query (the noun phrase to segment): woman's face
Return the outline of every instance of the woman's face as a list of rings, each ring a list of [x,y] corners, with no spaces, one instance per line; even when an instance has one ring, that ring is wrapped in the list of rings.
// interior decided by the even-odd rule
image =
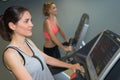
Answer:
[[[20,35],[27,37],[27,36],[31,36],[32,35],[32,31],[33,25],[31,19],[31,14],[27,11],[25,11],[21,16],[20,20],[19,20],[15,25],[14,33]]]
[[[56,15],[57,13],[57,8],[55,4],[52,4],[49,11],[51,13],[49,14]]]

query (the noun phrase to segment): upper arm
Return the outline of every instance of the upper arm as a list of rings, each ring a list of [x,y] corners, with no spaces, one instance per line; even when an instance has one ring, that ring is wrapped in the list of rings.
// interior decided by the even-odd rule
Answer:
[[[32,80],[31,76],[30,75],[24,66],[21,60],[21,56],[17,53],[18,52],[12,49],[7,49],[4,54],[4,61],[6,66],[10,69],[17,79],[18,80]]]
[[[44,28],[46,32],[48,32],[51,36],[52,31],[51,26],[48,20],[45,20],[44,24]]]

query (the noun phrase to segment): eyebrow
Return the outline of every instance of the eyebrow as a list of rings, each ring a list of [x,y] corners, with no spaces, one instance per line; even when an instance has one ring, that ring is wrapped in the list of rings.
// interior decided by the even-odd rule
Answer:
[[[27,18],[24,20],[31,20],[33,18]]]

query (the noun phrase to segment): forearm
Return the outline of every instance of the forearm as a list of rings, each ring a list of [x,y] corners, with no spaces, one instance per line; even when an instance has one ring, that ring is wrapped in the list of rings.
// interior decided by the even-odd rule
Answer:
[[[47,64],[48,64],[52,66],[60,67],[69,68],[73,65],[72,64],[66,63],[57,59],[50,57],[48,57],[47,60]]]
[[[67,38],[63,31],[61,29],[59,30],[60,32],[61,37],[62,36],[65,41],[67,41]]]
[[[58,46],[62,49],[65,50],[65,47],[63,45],[56,36],[51,36],[52,41]]]
[[[43,53],[43,55],[45,58],[47,64],[53,66],[59,67],[66,68],[73,70],[75,72],[77,70],[81,70],[82,72],[82,69],[80,65],[78,64],[80,63],[74,64],[70,64],[59,60],[55,58],[49,56]]]
[[[54,58],[48,56],[47,60],[47,64],[48,64],[52,66],[61,67],[70,69],[74,71],[75,73],[76,70],[80,70],[80,71],[84,72],[84,70],[78,63],[76,64],[71,64],[64,62],[61,61]]]
[[[67,36],[66,38],[65,34],[61,34],[61,35],[63,38],[66,43],[67,41]]]

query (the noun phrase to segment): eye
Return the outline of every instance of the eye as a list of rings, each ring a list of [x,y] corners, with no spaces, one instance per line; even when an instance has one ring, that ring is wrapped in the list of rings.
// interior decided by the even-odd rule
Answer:
[[[56,9],[56,7],[53,7],[53,9]]]
[[[28,23],[29,19],[27,19],[23,22]]]

